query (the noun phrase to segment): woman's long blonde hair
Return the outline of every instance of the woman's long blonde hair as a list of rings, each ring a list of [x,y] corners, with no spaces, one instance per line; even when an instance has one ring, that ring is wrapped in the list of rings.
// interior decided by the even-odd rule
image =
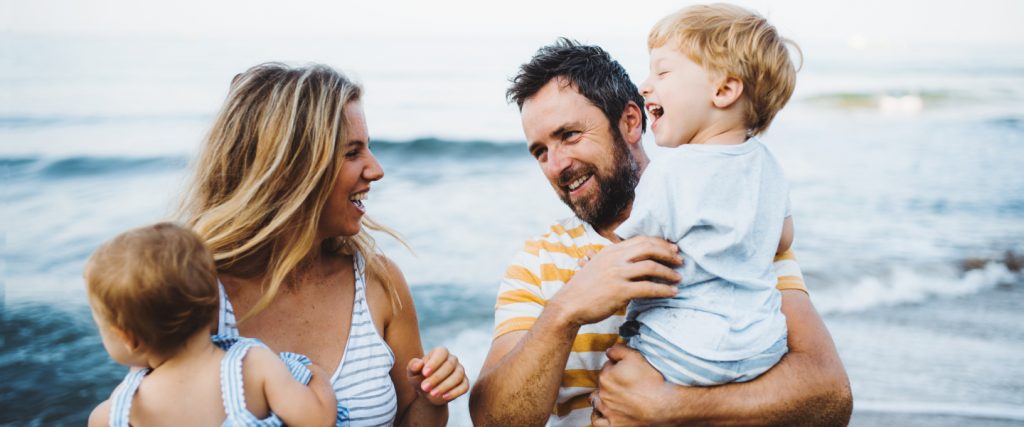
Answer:
[[[341,147],[348,127],[344,110],[349,103],[360,99],[362,89],[339,72],[322,65],[292,67],[278,63],[264,63],[251,68],[233,78],[229,93],[195,163],[193,180],[183,199],[179,213],[180,219],[203,239],[213,254],[218,272],[247,278],[262,277],[262,297],[239,321],[244,321],[266,308],[273,300],[286,280],[292,277],[302,261],[317,249],[330,253],[360,254],[365,258],[367,274],[383,283],[388,292],[393,310],[401,307],[394,286],[388,279],[386,261],[367,229],[385,232],[401,241],[393,231],[364,216],[360,232],[353,236],[331,238],[317,243],[317,230],[321,215],[342,163]]]

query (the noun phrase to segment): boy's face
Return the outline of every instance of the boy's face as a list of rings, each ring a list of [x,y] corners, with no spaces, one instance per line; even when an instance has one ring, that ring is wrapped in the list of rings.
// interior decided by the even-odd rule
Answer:
[[[114,361],[123,365],[143,367],[147,366],[145,359],[140,353],[132,350],[132,346],[129,342],[125,333],[121,331],[112,325],[92,308],[92,315],[100,334],[105,349]]]
[[[711,75],[701,66],[673,47],[667,45],[650,50],[650,75],[640,88],[641,95],[645,97],[645,107],[651,119],[650,129],[654,135],[656,144],[665,147],[674,147],[689,143],[710,125],[714,109],[713,98],[717,89]]]

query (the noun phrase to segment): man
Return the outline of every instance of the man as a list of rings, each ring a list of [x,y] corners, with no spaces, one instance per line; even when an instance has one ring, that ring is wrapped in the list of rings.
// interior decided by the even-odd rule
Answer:
[[[848,381],[829,334],[810,302],[798,267],[790,252],[777,257],[775,266],[782,295],[782,310],[787,318],[790,351],[776,367],[752,382],[710,387],[682,387],[669,384],[638,352],[616,343],[619,328],[629,299],[673,296],[678,276],[670,267],[682,263],[675,244],[646,236],[619,242],[612,232],[629,214],[634,188],[648,160],[640,143],[646,124],[642,99],[623,68],[601,49],[563,39],[540,50],[515,78],[507,96],[519,105],[528,146],[557,194],[577,215],[552,225],[550,233],[527,242],[507,271],[497,300],[495,337],[469,401],[475,425],[617,425],[683,424],[722,425],[841,425],[848,422],[852,406]]]

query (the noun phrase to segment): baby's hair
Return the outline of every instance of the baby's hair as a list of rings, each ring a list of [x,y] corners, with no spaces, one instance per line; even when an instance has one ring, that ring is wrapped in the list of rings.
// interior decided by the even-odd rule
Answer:
[[[777,112],[783,108],[790,98],[795,88],[797,69],[791,61],[787,45],[791,45],[802,60],[802,53],[794,42],[779,35],[774,27],[763,17],[756,13],[734,5],[718,3],[709,5],[696,5],[682,9],[663,18],[652,28],[648,38],[648,49],[654,49],[670,44],[711,73],[739,79],[743,84],[742,97],[748,101],[744,113],[744,119],[749,135],[757,135],[766,131]]]
[[[145,352],[166,357],[171,356],[183,346],[189,338],[202,329],[209,329],[218,312],[219,296],[216,271],[212,256],[195,232],[171,223],[161,223],[126,231],[100,246],[87,262],[84,275],[89,296],[97,315],[124,333]]]

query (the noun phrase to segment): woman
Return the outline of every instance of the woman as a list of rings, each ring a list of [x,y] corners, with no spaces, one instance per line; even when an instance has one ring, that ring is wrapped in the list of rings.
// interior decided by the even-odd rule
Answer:
[[[215,258],[222,287],[221,313],[217,334],[256,337],[275,350],[304,354],[328,371],[340,406],[347,409],[352,425],[417,424],[445,425],[447,418],[447,402],[465,393],[469,386],[460,362],[444,348],[435,348],[424,358],[414,305],[407,285],[398,267],[380,253],[365,228],[396,234],[366,217],[364,203],[372,182],[383,178],[383,171],[369,149],[369,140],[358,87],[334,69],[318,65],[296,68],[272,63],[258,65],[235,77],[229,93],[195,166],[195,178],[182,206],[183,220],[205,239]]]

